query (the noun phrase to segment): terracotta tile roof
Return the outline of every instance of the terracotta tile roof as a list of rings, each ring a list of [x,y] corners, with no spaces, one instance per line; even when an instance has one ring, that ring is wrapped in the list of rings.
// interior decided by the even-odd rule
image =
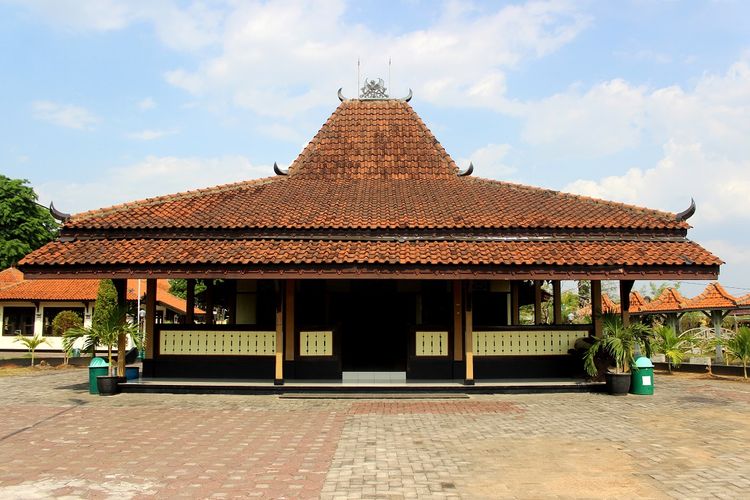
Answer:
[[[690,227],[684,222],[677,222],[673,214],[521,185],[472,177],[457,177],[457,166],[411,107],[402,101],[347,101],[342,103],[290,167],[288,176],[274,177],[156,198],[76,215],[65,228],[275,228],[279,229],[420,228],[615,228],[684,229]]]
[[[688,301],[681,295],[677,289],[669,287],[664,289],[658,297],[647,303],[641,308],[641,312],[655,313],[660,312],[677,312],[684,309]]]
[[[15,270],[14,277],[21,279],[10,286],[0,289],[0,301],[54,301],[93,302],[97,297],[100,281],[96,279],[43,279],[25,280],[21,272],[11,268],[0,273],[0,277],[9,270]],[[186,307],[185,301],[169,293],[169,284],[167,280],[157,280],[157,302],[168,306],[184,314]],[[127,280],[127,300],[136,301],[138,297],[137,280]],[[146,292],[146,280],[141,280],[141,289],[142,297]],[[197,315],[204,312],[196,308]]]
[[[610,298],[608,294],[602,293],[601,301],[602,303],[602,314],[619,314],[621,310],[620,305],[616,303]],[[591,315],[591,304],[587,304],[577,310],[577,316],[582,317]]]
[[[53,242],[27,256],[23,262],[39,265],[154,264],[326,264],[425,264],[508,265],[683,265],[688,262],[700,265],[718,265],[721,261],[696,244],[688,241],[671,242],[657,241],[578,241],[570,242],[548,241],[372,241],[278,240],[84,240],[69,242]]]
[[[707,285],[703,292],[697,296],[689,300],[686,305],[686,309],[695,310],[701,310],[732,309],[737,306],[737,299],[730,294],[716,281]]]
[[[19,266],[43,266],[127,264],[300,264],[319,265],[328,264],[503,265],[586,265],[678,266],[680,270],[692,269],[696,275],[714,276],[721,261],[685,237],[689,224],[676,220],[674,214],[505,182],[458,176],[457,166],[411,107],[401,100],[364,101],[344,101],[290,166],[288,175],[250,181],[135,202],[76,215],[61,230],[61,241],[54,242],[24,258]],[[415,240],[385,241],[380,237],[386,232],[410,235]],[[494,236],[512,234],[516,239],[478,241],[478,233]],[[444,240],[430,240],[435,234]],[[712,266],[698,271],[696,266]]]
[[[23,280],[23,273],[15,268],[11,267],[0,272],[0,289],[8,287],[16,284]]]
[[[647,303],[643,296],[637,291],[630,292],[630,303],[629,312],[635,313],[641,312]]]

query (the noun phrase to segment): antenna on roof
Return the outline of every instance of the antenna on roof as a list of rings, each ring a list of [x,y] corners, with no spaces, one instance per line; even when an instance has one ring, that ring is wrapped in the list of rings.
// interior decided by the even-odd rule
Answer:
[[[391,84],[391,58],[389,55],[388,66],[388,88],[391,89],[392,89]]]
[[[359,92],[360,86],[360,59],[358,56],[357,65],[357,84],[355,88],[357,89],[357,92]]]

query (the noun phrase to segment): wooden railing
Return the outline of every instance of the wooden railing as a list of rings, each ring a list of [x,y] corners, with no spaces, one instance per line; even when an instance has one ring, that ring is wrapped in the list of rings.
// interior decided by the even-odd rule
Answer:
[[[544,325],[518,327],[520,326],[486,328],[478,327],[473,333],[473,340],[474,356],[529,356],[552,355],[566,355],[574,346],[575,340],[588,335],[591,330],[590,325],[564,325],[560,326]]]
[[[159,355],[175,356],[274,356],[276,351],[276,332],[267,330],[254,330],[229,328],[223,327],[198,325],[180,328],[181,324],[168,327],[170,328],[158,328],[156,334]]]

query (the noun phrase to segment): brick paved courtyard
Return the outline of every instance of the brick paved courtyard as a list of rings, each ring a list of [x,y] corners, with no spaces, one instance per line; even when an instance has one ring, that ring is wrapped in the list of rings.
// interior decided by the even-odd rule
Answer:
[[[0,377],[0,498],[169,498],[173,497],[204,498],[260,497],[265,498],[603,498],[739,498],[750,498],[750,384],[697,378],[658,376],[656,396],[618,398],[595,394],[497,395],[445,400],[352,400],[284,399],[275,396],[121,395],[107,399],[86,393],[86,370],[66,370],[35,376]]]

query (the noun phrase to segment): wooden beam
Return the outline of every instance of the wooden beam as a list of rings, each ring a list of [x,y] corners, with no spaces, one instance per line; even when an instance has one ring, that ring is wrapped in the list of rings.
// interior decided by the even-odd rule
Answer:
[[[237,280],[228,280],[225,284],[224,291],[225,289],[224,300],[227,311],[227,323],[232,325],[236,324],[237,294]]]
[[[295,324],[294,320],[295,314],[295,280],[285,280],[285,287],[284,315],[285,321],[284,327],[285,335],[285,361],[293,361],[295,358]]]
[[[593,326],[594,334],[598,339],[602,337],[603,324],[602,311],[602,300],[601,281],[597,280],[591,280],[591,317]]]
[[[117,374],[120,378],[125,376],[125,356],[127,345],[127,337],[123,334],[118,335],[117,350]],[[127,306],[127,279],[114,279],[113,282],[117,295],[117,301],[118,307],[123,308]],[[123,322],[126,321],[125,315],[119,319]]]
[[[145,334],[144,338],[145,350],[145,359],[154,359],[154,343],[153,345],[156,313],[156,305],[157,283],[157,279],[146,279],[146,294],[145,307],[146,311],[145,320]]]
[[[186,305],[185,324],[194,324],[195,296],[195,287],[196,279],[186,279]]]
[[[283,372],[283,364],[284,352],[283,348],[284,340],[283,328],[284,324],[283,303],[284,294],[282,289],[277,289],[276,294],[276,328],[275,351],[275,366],[274,385],[283,385],[284,381]],[[281,282],[277,281],[277,286],[279,286]]]
[[[464,338],[465,366],[465,385],[474,385],[473,347],[473,323],[472,284],[469,280],[464,288],[465,289],[464,306],[464,320],[465,325]]]
[[[534,286],[534,321],[535,325],[539,325],[543,324],[542,321],[542,280],[534,280],[533,284]]]
[[[554,315],[553,321],[555,325],[563,324],[562,311],[561,280],[552,280],[553,294],[553,299]]]
[[[460,361],[464,359],[463,346],[463,317],[462,282],[457,280],[452,281],[453,295],[453,331],[454,335],[453,348],[453,357],[454,361]]]
[[[510,319],[511,325],[520,325],[519,287],[519,282],[514,280],[515,281],[511,281],[511,317]]]
[[[634,280],[620,280],[620,288],[619,286],[620,295],[621,317],[623,325],[626,326],[630,325],[630,314],[629,310],[630,306],[630,294],[632,290],[634,284]]]

